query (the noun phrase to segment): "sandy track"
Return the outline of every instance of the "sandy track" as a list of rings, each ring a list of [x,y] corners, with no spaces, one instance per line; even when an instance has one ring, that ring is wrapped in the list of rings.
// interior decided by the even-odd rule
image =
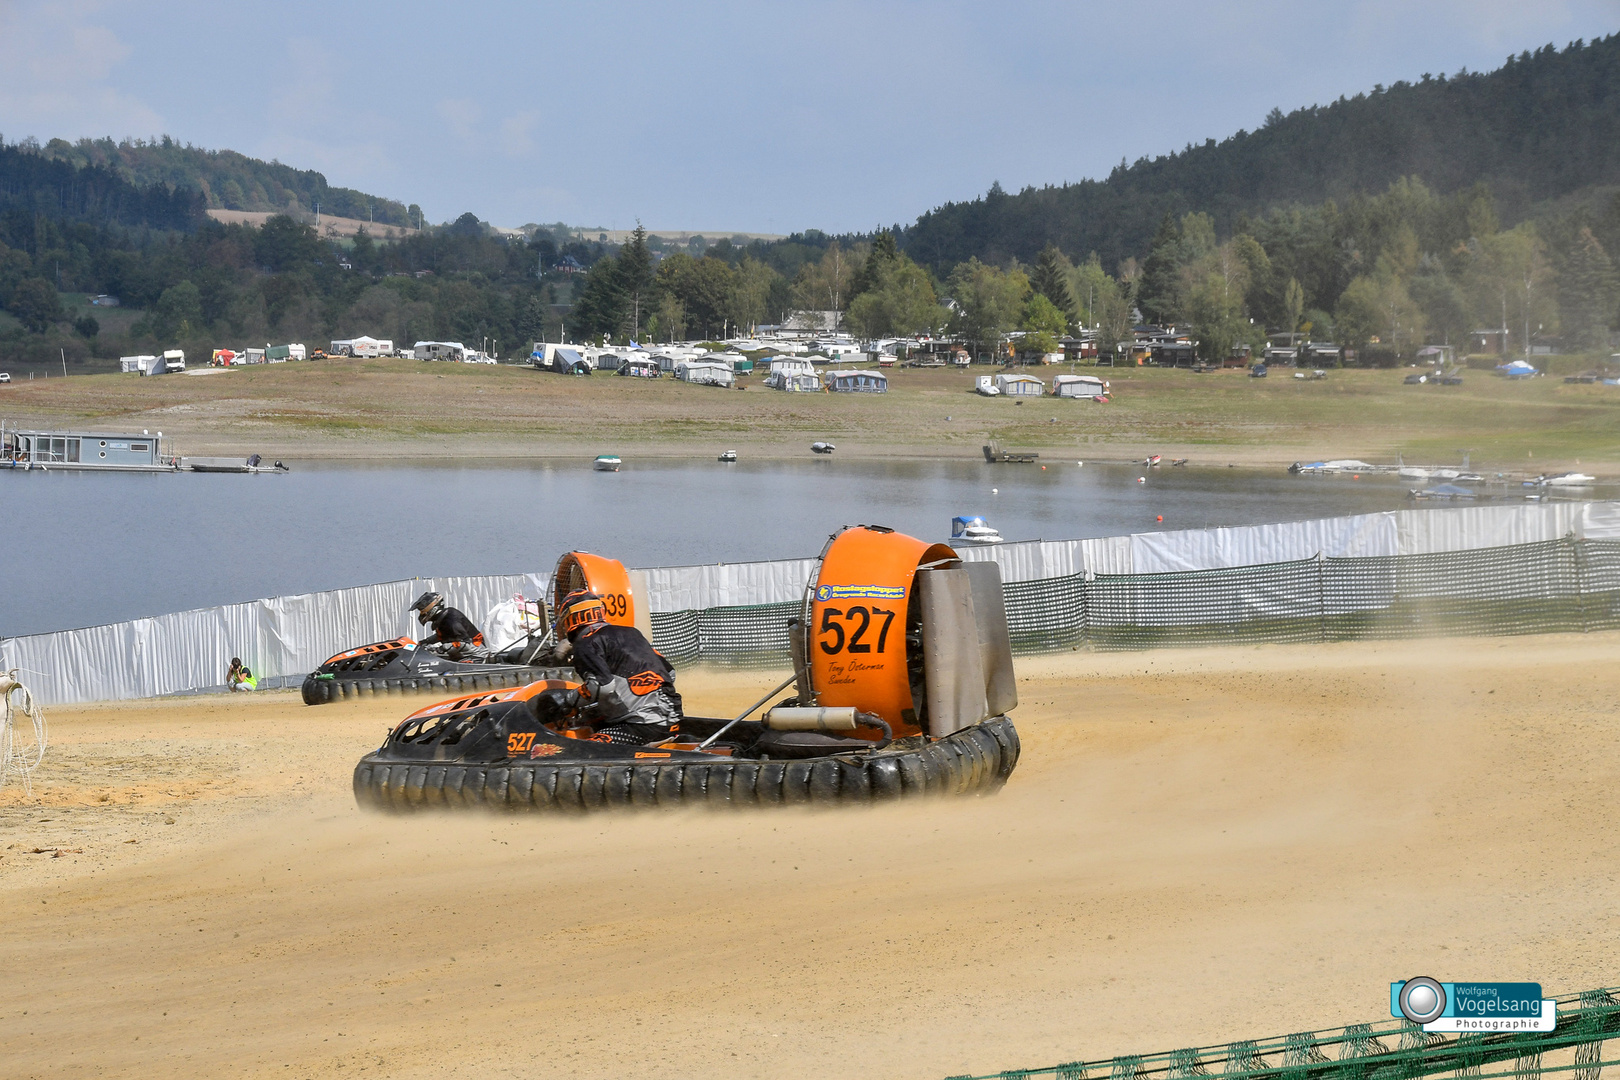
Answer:
[[[0,792],[1,1055],[5,1076],[762,1076],[941,1077],[1376,1019],[1392,977],[1527,978],[1558,992],[1618,982],[1620,823],[1613,792],[1620,777],[1620,635],[1066,656],[1021,664],[1025,757],[1006,792],[992,799],[855,811],[651,814],[571,820],[460,815],[400,819],[358,813],[347,790],[351,765],[405,709],[397,698],[307,710],[290,694],[55,710],[53,747],[31,803],[13,787]],[[686,674],[688,700],[741,707],[770,677]]]

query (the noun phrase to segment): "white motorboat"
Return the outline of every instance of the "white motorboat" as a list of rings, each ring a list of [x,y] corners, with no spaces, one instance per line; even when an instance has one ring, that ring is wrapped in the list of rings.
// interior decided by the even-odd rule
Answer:
[[[717,460],[723,463],[733,463],[738,460],[736,451],[728,449],[720,454]]]
[[[1552,476],[1544,475],[1531,482],[1535,485],[1549,487],[1581,487],[1593,485],[1597,479],[1593,476],[1577,472],[1571,472]]]
[[[600,455],[593,461],[593,469],[597,471],[614,472],[620,471],[622,463],[621,458],[616,455]]]
[[[988,525],[983,516],[956,516],[951,521],[951,542],[956,543],[983,544],[1002,544],[1005,540],[996,529]]]

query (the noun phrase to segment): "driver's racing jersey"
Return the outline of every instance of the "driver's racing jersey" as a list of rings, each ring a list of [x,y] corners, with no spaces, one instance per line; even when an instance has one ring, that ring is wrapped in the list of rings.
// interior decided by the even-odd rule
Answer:
[[[482,634],[466,615],[458,609],[448,606],[430,622],[434,633],[420,644],[449,643],[459,643],[470,646],[480,646],[484,644]]]
[[[635,698],[644,698],[657,692],[669,700],[678,716],[682,701],[675,689],[673,669],[637,629],[604,623],[582,629],[573,641],[572,664],[581,677],[605,686],[622,678]]]

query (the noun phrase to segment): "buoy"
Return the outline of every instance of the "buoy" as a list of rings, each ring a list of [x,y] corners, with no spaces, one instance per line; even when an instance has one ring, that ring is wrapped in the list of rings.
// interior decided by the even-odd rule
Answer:
[[[1145,484],[1145,477],[1139,477],[1137,481],[1140,484]]]
[[[1163,516],[1159,514],[1156,518],[1157,523],[1158,522],[1162,522],[1163,520]]]
[[[1083,461],[1077,461],[1077,466],[1082,467],[1083,467],[1084,463]]]
[[[1359,474],[1353,474],[1353,479],[1358,480],[1359,480]]]
[[[1045,471],[1047,467],[1044,465],[1041,466],[1042,471]]]
[[[999,489],[997,488],[992,488],[992,494],[999,494]]]

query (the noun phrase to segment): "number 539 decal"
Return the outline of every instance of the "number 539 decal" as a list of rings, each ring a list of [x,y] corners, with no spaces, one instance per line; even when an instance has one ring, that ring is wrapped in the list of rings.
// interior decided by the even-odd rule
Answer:
[[[895,614],[892,610],[856,605],[845,609],[826,607],[822,609],[821,619],[817,630],[820,635],[819,646],[826,655],[836,655],[842,652],[857,653],[884,653],[891,624]],[[867,638],[875,622],[879,622],[875,647]]]

